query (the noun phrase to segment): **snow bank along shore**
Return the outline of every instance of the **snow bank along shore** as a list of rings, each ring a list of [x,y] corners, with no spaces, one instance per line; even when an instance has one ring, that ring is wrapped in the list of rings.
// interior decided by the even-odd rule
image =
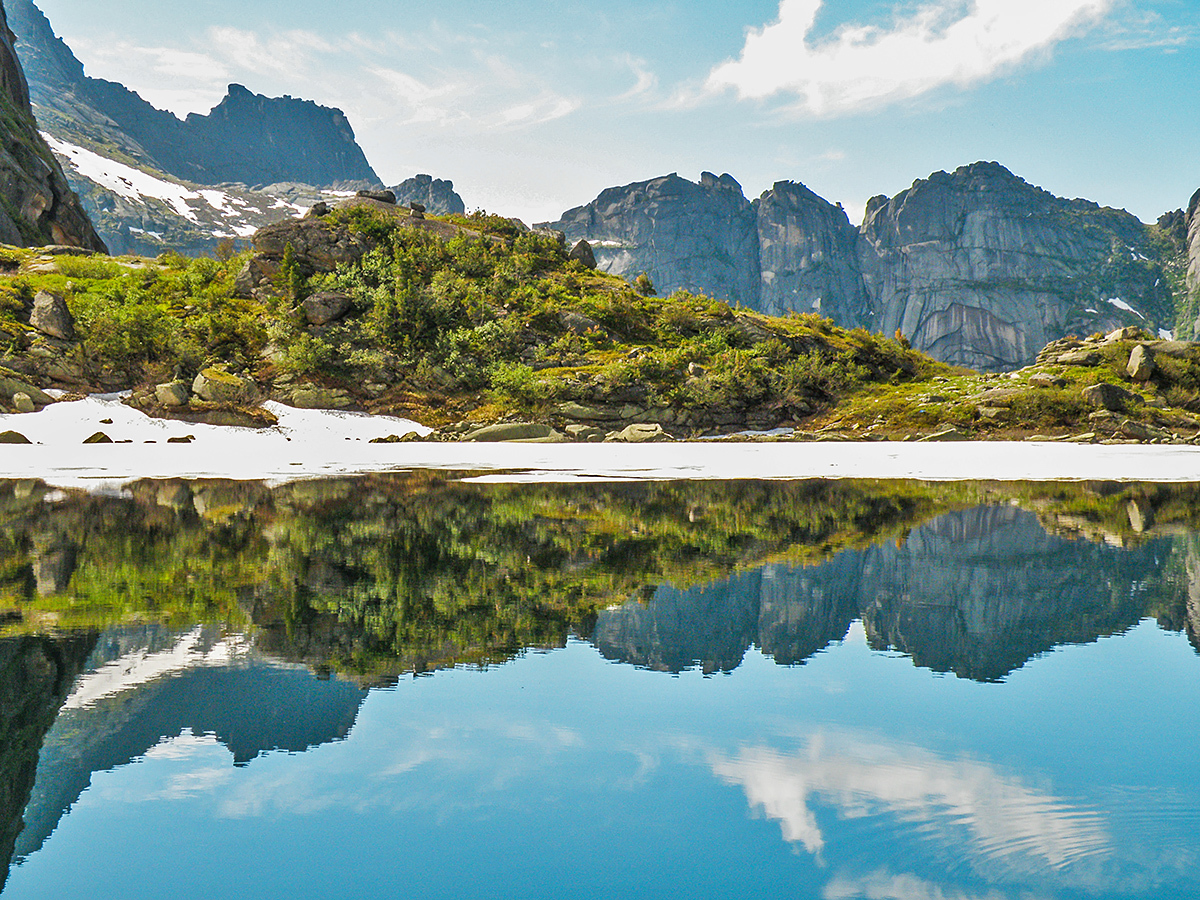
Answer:
[[[31,445],[0,445],[0,479],[36,478],[57,486],[107,490],[140,478],[222,478],[271,482],[422,468],[482,472],[481,480],[517,482],[610,479],[772,479],[845,478],[947,480],[1094,480],[1180,482],[1200,481],[1200,447],[1157,445],[1084,445],[1030,442],[894,443],[739,443],[713,442],[624,445],[603,444],[369,443],[374,438],[428,429],[404,419],[322,410],[300,410],[274,403],[266,404],[280,424],[263,430],[195,424],[150,418],[122,404],[116,396],[98,396],[50,406],[37,413],[0,415],[0,432],[16,430],[35,443]],[[121,443],[86,445],[82,441],[99,430]],[[194,437],[188,444],[167,443],[169,438]]]

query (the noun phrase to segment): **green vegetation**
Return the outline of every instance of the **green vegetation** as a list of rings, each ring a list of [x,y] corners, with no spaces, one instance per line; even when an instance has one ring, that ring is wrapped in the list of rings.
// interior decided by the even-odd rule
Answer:
[[[1037,513],[1048,529],[1069,537],[1129,546],[1199,527],[1197,486],[1088,485],[882,482],[744,482],[550,486],[465,484],[441,473],[423,473],[267,486],[232,482],[139,482],[123,498],[72,492],[47,504],[48,487],[34,482],[0,482],[0,636],[153,621],[182,627],[201,621],[256,631],[273,652],[373,683],[406,671],[502,661],[528,647],[559,647],[570,632],[587,635],[599,611],[650,594],[662,583],[681,588],[705,584],[772,562],[816,565],[841,552],[904,539],[910,530],[942,514],[981,505],[1020,505]],[[1167,606],[1150,611],[1175,620],[1186,613]]]

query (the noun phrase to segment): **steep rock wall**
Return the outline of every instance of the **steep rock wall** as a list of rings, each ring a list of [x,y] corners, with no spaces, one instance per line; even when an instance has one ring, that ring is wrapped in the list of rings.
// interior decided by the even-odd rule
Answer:
[[[604,191],[593,202],[566,212],[559,221],[545,226],[563,231],[571,242],[586,238],[592,245],[600,269],[632,279],[644,271],[649,275],[662,295],[683,289],[756,308],[759,301],[760,274],[756,212],[732,176],[704,173],[698,185],[675,174]]]
[[[761,292],[757,309],[772,315],[785,315],[793,311],[819,313],[847,326],[871,326],[873,318],[872,302],[866,291],[857,260],[856,248],[858,233],[841,207],[832,205],[803,185],[788,181],[777,183],[754,203],[757,219],[761,273]]]
[[[1200,314],[1200,190],[1198,190],[1191,199],[1187,212],[1187,261],[1186,288],[1188,295],[1187,308]],[[1199,314],[1192,326],[1192,334],[1200,334],[1200,316]]]
[[[1029,362],[1046,343],[1070,333],[1090,333],[1128,324],[1173,324],[1173,302],[1161,269],[1148,253],[1146,227],[1130,214],[1078,200],[1064,200],[1025,182],[997,163],[977,163],[949,173],[939,172],[892,198],[876,197],[868,203],[859,246],[859,262],[878,313],[876,328],[887,334],[900,329],[917,348],[945,361],[987,370],[1014,368]]]
[[[0,143],[0,242],[24,246],[62,244],[106,252],[104,244],[97,235],[77,198],[70,189],[63,171],[39,133],[31,110],[28,86],[15,47],[15,37],[9,29],[5,9],[0,3],[0,129],[3,133]]]

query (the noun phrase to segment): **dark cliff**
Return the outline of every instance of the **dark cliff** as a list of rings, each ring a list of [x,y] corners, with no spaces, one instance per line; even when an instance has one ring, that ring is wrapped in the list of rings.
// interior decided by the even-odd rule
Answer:
[[[0,242],[23,246],[62,244],[106,252],[104,244],[97,235],[77,198],[70,189],[62,169],[39,133],[31,109],[28,85],[15,49],[15,37],[9,29],[4,8],[0,3],[0,125],[4,139],[0,148]]]
[[[18,49],[28,73],[32,101],[47,128],[65,136],[110,143],[137,161],[173,176],[199,184],[242,183],[252,186],[296,181],[317,186],[349,184],[376,185],[379,181],[358,144],[343,112],[291,97],[268,98],[231,84],[227,97],[207,115],[192,114],[182,121],[169,112],[158,110],[124,85],[88,77],[66,44],[56,37],[47,18],[31,0],[8,0],[12,24],[19,40]]]

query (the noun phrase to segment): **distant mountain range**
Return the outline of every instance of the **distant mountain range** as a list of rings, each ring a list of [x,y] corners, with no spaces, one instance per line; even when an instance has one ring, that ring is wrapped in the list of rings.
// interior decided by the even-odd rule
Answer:
[[[941,360],[983,370],[1007,370],[1028,364],[1050,340],[1135,325],[1162,336],[1194,336],[1200,292],[1200,224],[1196,223],[1198,201],[1192,205],[1191,306],[1188,299],[1188,217],[1179,210],[1148,226],[1127,212],[1057,197],[1024,181],[999,164],[980,162],[918,181],[897,196],[870,199],[862,227],[853,227],[843,209],[795,182],[781,182],[751,202],[733,177],[704,173],[698,183],[671,175],[608,190],[545,226],[563,231],[571,241],[589,240],[601,269],[632,278],[645,271],[662,294],[681,289],[706,293],[771,315],[818,312],[844,326],[905,335],[915,347]]]
[[[167,248],[188,254],[208,252],[222,239],[246,239],[262,226],[294,214],[330,195],[384,187],[359,145],[343,111],[288,96],[270,99],[235,83],[226,96],[208,115],[190,114],[184,120],[156,108],[122,84],[91,77],[32,0],[7,0],[9,23],[17,39],[16,49],[26,73],[34,112],[83,205],[113,252],[156,255]],[[403,202],[422,201],[433,212],[458,212],[464,205],[449,183],[418,175],[397,192]]]

